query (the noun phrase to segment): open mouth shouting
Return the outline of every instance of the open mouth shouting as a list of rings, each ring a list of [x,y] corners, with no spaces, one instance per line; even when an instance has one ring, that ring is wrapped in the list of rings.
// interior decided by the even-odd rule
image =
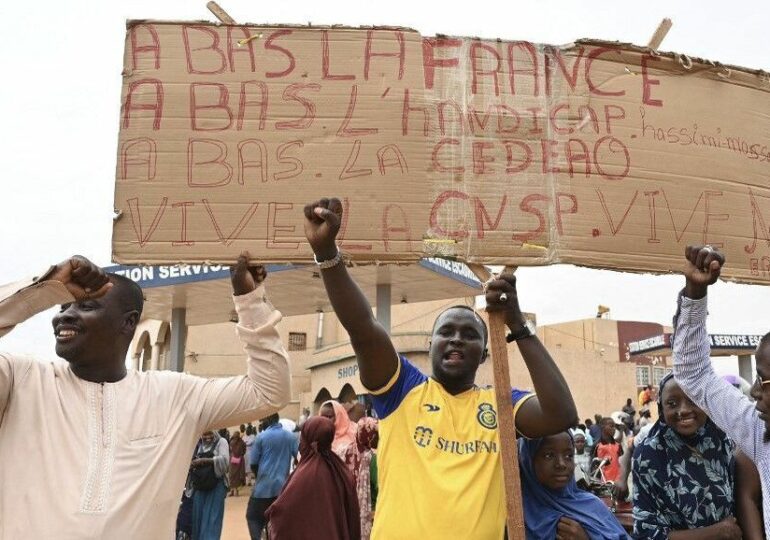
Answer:
[[[445,353],[442,359],[442,364],[449,366],[462,365],[465,357],[463,352],[456,350],[450,350]]]

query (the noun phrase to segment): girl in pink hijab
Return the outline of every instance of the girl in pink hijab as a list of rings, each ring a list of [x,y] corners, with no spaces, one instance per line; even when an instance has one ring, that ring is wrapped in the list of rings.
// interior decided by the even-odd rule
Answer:
[[[334,400],[330,400],[323,403],[319,410],[319,414],[328,418],[333,421],[335,429],[334,438],[332,445],[332,451],[340,457],[345,463],[353,475],[357,476],[360,457],[356,440],[357,426],[349,418],[346,410],[340,403]]]

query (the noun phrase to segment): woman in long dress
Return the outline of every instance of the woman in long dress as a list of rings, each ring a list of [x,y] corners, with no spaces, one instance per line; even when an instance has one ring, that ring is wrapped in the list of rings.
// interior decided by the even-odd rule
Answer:
[[[209,431],[203,433],[197,447],[191,464],[191,468],[209,472],[214,478],[212,487],[205,486],[197,487],[194,483],[192,522],[192,538],[196,540],[220,540],[224,515],[225,498],[227,493],[227,474],[229,466],[229,446],[227,441],[216,432]]]
[[[370,417],[363,417],[357,423],[358,428],[357,435],[357,444],[360,458],[358,472],[356,476],[356,486],[360,510],[361,536],[362,540],[369,540],[372,530],[378,490],[378,481],[376,455],[375,451],[378,445],[379,437],[377,420]]]
[[[245,475],[245,456],[247,447],[239,432],[235,431],[230,441],[230,461],[228,474],[230,489],[230,496],[238,496],[240,487],[245,485],[246,476]]]
[[[332,451],[335,428],[330,420],[322,416],[315,416],[307,420],[302,428],[299,447],[301,459],[296,469],[291,475],[278,498],[268,509],[265,514],[268,519],[269,539],[274,540],[360,540],[359,508],[355,485],[348,469],[336,453]]]
[[[255,431],[253,426],[250,423],[246,428],[246,434],[243,438],[244,442],[246,445],[246,452],[244,457],[246,474],[246,485],[248,486],[253,484],[253,474],[251,468],[251,449],[256,439]]]

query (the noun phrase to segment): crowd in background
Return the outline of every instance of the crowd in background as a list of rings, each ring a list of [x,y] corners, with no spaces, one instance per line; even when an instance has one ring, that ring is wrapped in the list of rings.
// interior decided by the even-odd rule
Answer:
[[[333,537],[343,539],[369,539],[377,502],[378,484],[376,451],[379,438],[377,419],[359,402],[346,403],[330,400],[322,404],[317,415],[312,417],[309,409],[304,409],[297,422],[279,418],[277,414],[261,420],[258,427],[246,423],[231,432],[228,428],[202,434],[194,454],[177,521],[177,540],[219,540],[222,531],[226,496],[239,496],[239,487],[252,487],[246,515],[246,523],[252,540],[267,538],[274,540],[311,537],[315,528],[322,524]]]
[[[759,477],[753,463],[737,452],[729,439],[684,394],[669,373],[656,388],[645,386],[638,396],[638,413],[630,397],[622,408],[605,417],[598,413],[564,434],[520,441],[520,467],[526,515],[532,530],[546,530],[555,518],[563,528],[577,522],[563,516],[581,514],[581,527],[591,539],[623,537],[621,515],[626,507],[633,538],[672,538],[661,531],[698,529],[708,535],[708,527],[714,527],[714,538],[763,538]],[[331,399],[321,405],[314,417],[306,407],[296,423],[273,416],[263,419],[257,428],[249,423],[230,432],[227,428],[203,434],[191,462],[191,472],[180,506],[177,538],[220,539],[226,496],[238,496],[240,487],[252,488],[246,519],[252,540],[311,537],[313,528],[322,524],[338,538],[370,538],[378,493],[377,457],[378,421],[360,402],[343,404]],[[569,482],[557,462],[559,453],[566,454],[560,464],[569,471]],[[606,513],[608,505],[615,507],[614,517]],[[210,469],[208,481],[200,469]]]

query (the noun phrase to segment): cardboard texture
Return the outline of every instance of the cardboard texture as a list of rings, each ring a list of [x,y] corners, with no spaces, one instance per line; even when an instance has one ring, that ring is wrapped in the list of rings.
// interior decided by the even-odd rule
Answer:
[[[265,262],[308,262],[313,256],[304,238],[302,207],[322,196],[340,196],[346,208],[341,247],[355,262],[411,262],[427,255],[478,263],[528,265],[564,263],[631,271],[666,272],[680,269],[685,245],[704,242],[722,248],[728,257],[725,278],[752,283],[770,282],[770,79],[768,74],[625,44],[584,40],[562,47],[523,42],[422,36],[415,31],[398,28],[352,28],[230,26],[207,23],[131,21],[126,36],[116,182],[113,258],[122,263],[230,262],[244,249]]]

